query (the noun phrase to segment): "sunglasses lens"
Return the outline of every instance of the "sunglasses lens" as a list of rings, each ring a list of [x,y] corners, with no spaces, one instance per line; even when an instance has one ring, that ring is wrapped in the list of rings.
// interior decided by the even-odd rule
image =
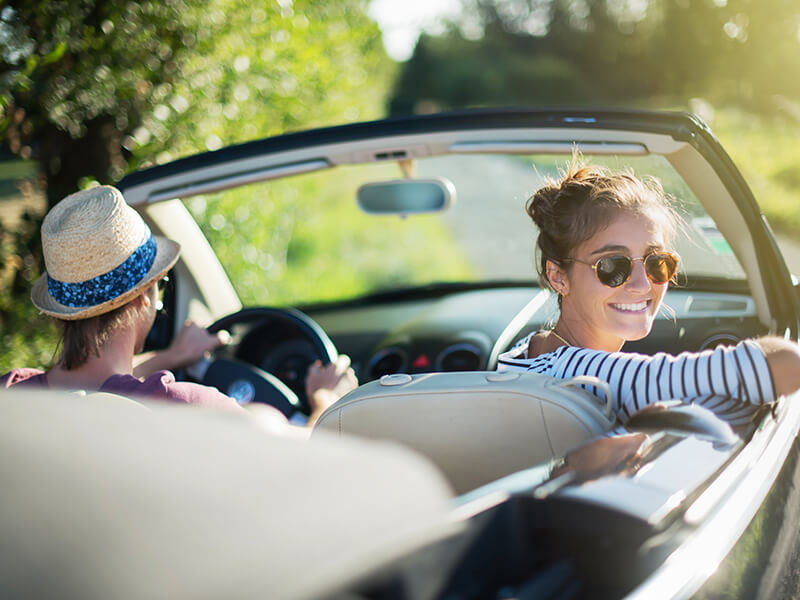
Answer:
[[[661,284],[669,281],[675,274],[677,267],[677,261],[675,257],[669,254],[656,254],[648,256],[645,260],[645,267],[648,277],[655,283]]]
[[[602,258],[596,262],[596,274],[601,283],[610,287],[618,287],[627,281],[631,273],[631,261],[628,257],[622,256],[611,256]]]

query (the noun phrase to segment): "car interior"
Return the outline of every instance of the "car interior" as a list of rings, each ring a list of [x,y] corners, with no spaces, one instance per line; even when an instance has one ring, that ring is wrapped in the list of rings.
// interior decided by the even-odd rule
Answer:
[[[749,429],[738,434],[700,407],[665,406],[635,415],[625,435],[616,435],[607,386],[592,377],[558,381],[537,374],[495,371],[499,355],[525,336],[551,324],[557,312],[556,298],[536,281],[535,229],[523,211],[528,196],[580,152],[586,160],[659,178],[686,221],[675,249],[681,257],[679,275],[648,338],[624,347],[637,352],[700,350],[765,333],[797,335],[798,300],[788,272],[744,181],[706,127],[692,116],[605,112],[512,112],[418,117],[289,134],[174,161],[125,176],[118,186],[155,232],[183,246],[148,345],[164,348],[186,318],[230,331],[231,343],[176,375],[183,379],[213,384],[231,395],[245,381],[256,391],[252,418],[155,404],[140,406],[56,393],[10,394],[0,431],[0,481],[8,482],[0,508],[0,594],[46,597],[258,597],[327,598],[562,598],[689,596],[729,552],[769,490],[800,423],[800,403],[781,403],[757,412]],[[312,360],[334,361],[338,353],[349,354],[361,384],[321,415],[308,442],[264,432],[257,417],[259,401],[274,405],[299,424],[308,410],[302,379]]]
[[[769,332],[797,336],[798,301],[788,271],[742,179],[705,125],[686,115],[550,113],[528,116],[512,113],[461,114],[301,132],[182,159],[126,176],[118,186],[155,232],[183,246],[148,347],[164,347],[187,318],[231,332],[231,343],[177,374],[181,379],[210,383],[233,395],[240,381],[251,382],[258,402],[271,403],[300,424],[308,409],[302,380],[309,363],[348,353],[361,385],[329,408],[318,421],[308,443],[263,433],[255,419],[154,405],[140,412],[87,397],[77,410],[49,394],[12,399],[8,420],[0,421],[0,452],[16,459],[1,462],[0,480],[14,482],[0,507],[1,587],[46,597],[57,583],[60,597],[262,596],[265,589],[277,597],[405,598],[621,597],[643,584],[640,594],[697,589],[674,574],[680,560],[716,565],[728,552],[728,533],[741,534],[771,484],[769,466],[782,461],[800,420],[800,402],[760,410],[748,430],[738,436],[703,409],[672,407],[638,416],[625,436],[615,436],[607,386],[594,378],[557,381],[537,374],[494,371],[500,355],[529,333],[549,326],[557,313],[556,298],[536,281],[535,229],[523,211],[529,194],[568,163],[577,149],[589,161],[660,178],[686,221],[675,249],[681,257],[678,279],[649,337],[624,347],[637,352],[700,350]],[[579,455],[614,456],[598,468],[575,469]],[[43,442],[39,431],[45,413],[51,433]],[[36,578],[45,563],[53,577]]]
[[[155,230],[176,240],[184,247],[168,316],[158,323],[152,335],[164,343],[186,317],[208,323],[253,307],[297,308],[319,325],[338,351],[349,355],[362,384],[389,374],[494,370],[499,355],[524,336],[551,324],[557,312],[554,296],[537,284],[534,229],[524,213],[524,203],[533,190],[565,167],[576,147],[587,160],[659,178],[686,220],[676,249],[681,257],[679,277],[666,296],[665,307],[649,336],[624,348],[636,352],[700,350],[792,326],[781,290],[785,266],[778,255],[771,270],[759,268],[771,250],[757,235],[736,235],[756,222],[763,226],[759,215],[737,210],[736,190],[699,150],[695,139],[677,139],[673,133],[582,127],[569,127],[447,130],[304,145],[296,142],[284,151],[246,153],[195,168],[177,162],[146,180],[131,179],[124,189],[127,200],[142,212]],[[269,318],[253,319],[245,310],[240,318],[225,319],[235,343],[217,352],[219,358],[241,361],[277,376],[301,398],[304,367],[320,356],[301,328]],[[303,255],[302,243],[285,242],[277,232],[262,230],[254,217],[302,196],[302,207],[287,226],[297,236],[310,220],[334,220],[359,222],[362,238],[332,242],[329,262]],[[329,270],[347,280],[351,271],[363,275],[354,285],[326,286]],[[243,218],[228,224],[219,210],[232,205]],[[254,239],[228,249],[232,238]],[[384,198],[384,205],[364,206],[377,198]]]

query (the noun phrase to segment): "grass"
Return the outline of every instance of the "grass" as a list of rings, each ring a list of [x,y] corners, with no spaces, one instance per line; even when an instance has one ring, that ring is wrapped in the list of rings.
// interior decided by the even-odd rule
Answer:
[[[756,115],[736,108],[725,108],[716,110],[710,125],[720,141],[742,173],[752,190],[763,212],[774,229],[789,234],[800,235],[800,143],[800,122],[789,117]]]

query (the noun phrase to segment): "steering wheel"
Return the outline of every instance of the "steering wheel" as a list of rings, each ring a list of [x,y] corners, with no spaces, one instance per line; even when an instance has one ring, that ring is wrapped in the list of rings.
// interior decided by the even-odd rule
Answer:
[[[243,403],[253,401],[269,404],[277,408],[288,417],[298,411],[308,415],[312,411],[305,393],[304,381],[309,362],[306,350],[310,347],[311,353],[325,365],[336,360],[338,353],[333,343],[321,327],[307,315],[296,309],[267,307],[255,307],[244,309],[221,318],[207,328],[212,334],[222,330],[230,330],[233,326],[248,323],[259,323],[259,328],[282,329],[288,327],[301,335],[278,347],[282,350],[260,366],[238,359],[218,356],[219,352],[214,355],[211,363],[203,376],[202,383],[213,386]]]

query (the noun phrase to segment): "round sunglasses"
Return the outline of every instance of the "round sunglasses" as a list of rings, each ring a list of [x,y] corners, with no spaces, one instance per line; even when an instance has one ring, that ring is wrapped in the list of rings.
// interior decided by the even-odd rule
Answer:
[[[623,255],[613,255],[601,257],[593,263],[576,259],[563,259],[570,262],[577,262],[592,267],[599,281],[605,285],[612,288],[621,286],[629,280],[632,273],[633,261],[642,261],[647,275],[651,282],[658,284],[664,284],[671,280],[676,273],[679,260],[678,255],[670,252],[655,252],[642,257],[634,258]]]

